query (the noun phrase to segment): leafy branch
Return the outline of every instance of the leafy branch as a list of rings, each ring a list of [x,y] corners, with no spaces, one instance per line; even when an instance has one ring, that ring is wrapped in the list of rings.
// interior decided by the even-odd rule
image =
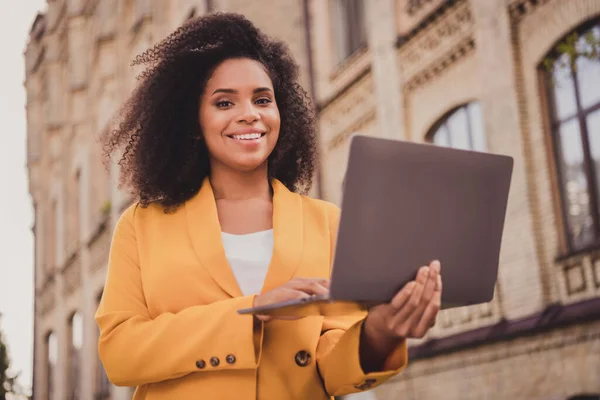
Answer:
[[[8,371],[10,364],[8,356],[8,352],[7,347],[4,342],[2,333],[0,330],[0,400],[5,400],[7,394],[14,393],[13,388],[14,390],[15,382],[17,377],[8,377]]]
[[[570,68],[573,72],[577,70],[577,60],[583,58],[594,61],[600,61],[600,38],[591,29],[582,34],[575,32],[568,35],[556,45],[550,55],[546,57],[542,60],[542,67],[554,77],[556,69]]]

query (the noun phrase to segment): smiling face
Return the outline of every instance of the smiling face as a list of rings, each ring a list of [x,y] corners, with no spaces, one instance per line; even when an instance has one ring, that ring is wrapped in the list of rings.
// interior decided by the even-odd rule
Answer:
[[[249,172],[261,168],[266,168],[267,160],[278,140],[280,128],[280,115],[275,99],[273,85],[263,65],[259,61],[243,58],[227,60],[218,65],[205,86],[200,103],[199,117],[202,134],[209,152],[211,168],[225,168],[243,172]]]

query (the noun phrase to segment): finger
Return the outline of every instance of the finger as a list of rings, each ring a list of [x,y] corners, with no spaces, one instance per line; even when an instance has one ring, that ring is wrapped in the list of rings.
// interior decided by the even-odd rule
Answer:
[[[435,289],[440,278],[440,266],[439,261],[435,260],[430,265],[430,273],[423,291],[423,295],[418,306],[407,319],[406,323],[408,327],[410,337],[415,337],[420,338],[426,333],[426,329],[423,331],[417,330],[418,327],[423,318],[423,316],[434,297],[437,293]]]
[[[329,291],[328,286],[323,285],[321,279],[297,279],[289,282],[289,287],[295,290],[304,292],[310,295],[326,295]]]
[[[405,328],[408,332],[408,337],[415,337],[415,330],[419,323],[427,308],[428,303],[424,302],[422,297],[419,304],[407,318],[405,322],[406,327]]]
[[[312,296],[300,290],[296,290],[289,288],[282,288],[281,295],[275,302],[305,298]],[[301,316],[296,316],[288,315],[290,316],[282,315],[262,315],[268,319],[258,318],[264,321],[275,320],[295,320],[305,318]]]
[[[409,298],[405,303],[403,307],[397,311],[394,315],[389,318],[388,329],[392,331],[399,336],[406,336],[410,329],[410,325],[407,324],[408,320],[411,315],[417,308],[419,306],[424,288],[423,284],[417,281],[413,291]]]
[[[415,289],[416,285],[417,285],[415,281],[411,281],[404,286],[394,297],[390,303],[396,311],[400,310],[409,299]]]
[[[429,268],[429,276],[427,280],[424,288],[423,297],[421,302],[427,304],[432,298],[434,294],[438,279],[439,275],[439,269],[433,268]]]
[[[429,267],[434,270],[439,274],[441,271],[441,264],[439,260],[435,260],[430,263]]]
[[[316,282],[325,287],[329,288],[330,284],[330,280],[329,279],[321,278],[312,278],[298,277],[290,281],[290,283],[295,282],[303,282],[307,283],[312,282]]]
[[[422,338],[433,325],[434,327],[441,305],[441,292],[436,292],[433,299],[429,303],[426,308],[417,325],[414,329],[411,336],[418,338]]]
[[[442,290],[442,278],[440,273],[438,276],[438,277],[435,290],[437,292],[441,292]]]
[[[419,268],[419,269],[415,280],[424,286],[427,281],[430,272],[430,268],[427,266],[423,266]]]

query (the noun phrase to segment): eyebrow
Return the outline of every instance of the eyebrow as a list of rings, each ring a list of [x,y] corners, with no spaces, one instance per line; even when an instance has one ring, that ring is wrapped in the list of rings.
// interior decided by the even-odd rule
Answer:
[[[213,95],[217,93],[223,93],[236,94],[239,92],[238,91],[234,89],[224,88],[217,88],[213,93]],[[260,87],[253,90],[254,94],[262,92],[273,92],[273,90],[267,87]]]

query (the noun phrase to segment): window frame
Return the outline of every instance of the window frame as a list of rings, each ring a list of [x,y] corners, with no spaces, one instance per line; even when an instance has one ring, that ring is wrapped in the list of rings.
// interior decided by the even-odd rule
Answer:
[[[83,336],[83,314],[77,310],[70,314],[68,321],[69,328],[68,361],[68,392],[67,394],[70,400],[79,400],[82,395],[80,381],[81,383],[81,368],[83,364],[82,355],[83,342],[85,339]],[[79,319],[81,338],[80,348],[75,347],[75,331],[74,327],[76,318]]]
[[[335,52],[335,65],[338,67],[343,65],[357,54],[368,47],[366,11],[366,7],[365,0],[330,0],[328,5],[330,16],[330,32],[332,36]],[[362,26],[362,37],[359,29],[352,29],[352,26]],[[340,37],[340,30],[344,38]],[[342,20],[337,19],[342,17]]]
[[[552,154],[553,170],[553,181],[556,186],[560,213],[560,231],[564,245],[563,254],[558,256],[557,261],[576,254],[584,253],[600,248],[600,196],[597,176],[600,172],[594,168],[590,145],[588,125],[586,119],[588,115],[600,110],[600,100],[595,104],[584,109],[581,103],[581,93],[577,70],[569,67],[573,83],[576,112],[568,117],[560,119],[557,114],[557,105],[553,85],[553,74],[541,65],[538,69],[542,90],[542,105],[546,119],[544,129],[549,136]],[[587,182],[587,192],[590,204],[590,212],[593,222],[594,241],[579,247],[575,246],[570,230],[570,225],[568,215],[565,184],[563,176],[563,158],[559,131],[562,124],[573,120],[578,122],[579,133],[583,150],[583,169]],[[554,63],[560,55],[556,50],[556,45],[573,33],[583,34],[596,27],[600,28],[600,18],[595,18],[580,25],[575,29],[562,36],[547,54],[545,59],[552,59]]]
[[[58,355],[59,351],[58,346],[58,340],[56,332],[50,330],[45,336],[45,359],[44,357],[45,365],[46,384],[45,386],[46,396],[48,400],[52,400],[56,398],[56,389],[55,384],[58,362]],[[51,352],[56,351],[54,363],[53,361]],[[53,344],[50,344],[52,340]]]
[[[436,122],[430,127],[425,136],[425,141],[434,144],[435,135],[441,128],[445,128],[445,132],[449,143],[448,147],[452,147],[451,131],[447,124],[451,116],[463,109],[465,110],[467,124],[466,124],[469,146],[469,150],[474,151],[482,151],[480,150],[476,150],[474,144],[474,136],[472,116],[470,106],[477,104],[481,107],[478,100],[471,100],[452,108],[435,121]],[[485,147],[487,147],[487,139],[485,135],[485,129],[482,133],[484,140]],[[480,112],[481,116],[483,123],[483,116]]]
[[[95,386],[95,391],[94,400],[102,400],[109,399],[111,394],[110,393],[111,384],[108,378],[107,374],[100,358],[98,354],[96,354],[96,363]],[[101,290],[96,297],[96,305],[99,306],[103,294],[103,290]],[[99,335],[99,331],[97,334]]]

